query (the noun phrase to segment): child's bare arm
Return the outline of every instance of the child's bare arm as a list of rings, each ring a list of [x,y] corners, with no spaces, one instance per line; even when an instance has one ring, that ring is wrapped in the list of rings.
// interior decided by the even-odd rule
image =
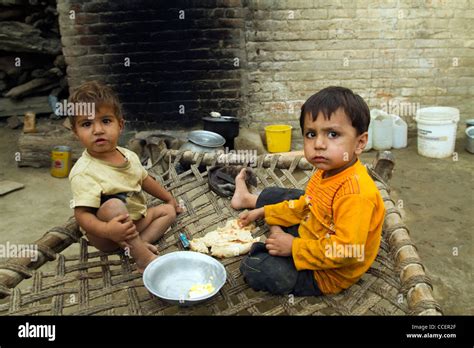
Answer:
[[[142,185],[142,189],[151,195],[163,201],[168,202],[175,198],[164,188],[155,180],[150,176],[149,175],[143,180]]]
[[[142,181],[142,189],[151,195],[165,202],[174,206],[177,213],[182,213],[182,208],[178,204],[175,198],[164,188],[154,179],[149,175]]]
[[[84,207],[76,207],[74,210],[74,216],[79,225],[89,234],[91,234],[97,237],[109,239],[117,243],[120,243],[126,240],[136,237],[138,233],[135,226],[131,220],[129,220],[129,215],[125,214],[119,215],[107,222],[101,221],[94,213],[92,208]]]

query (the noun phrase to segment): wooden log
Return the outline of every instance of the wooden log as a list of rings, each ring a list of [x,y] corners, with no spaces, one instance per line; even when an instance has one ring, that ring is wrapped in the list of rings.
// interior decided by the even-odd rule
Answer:
[[[30,53],[19,53],[15,54],[11,53],[7,56],[0,56],[0,70],[4,71],[7,75],[12,76],[18,76],[22,72],[29,70],[33,70],[39,67],[43,68],[48,67],[51,63],[51,58],[45,55],[41,55]],[[20,63],[20,67],[16,66],[17,63]]]
[[[20,5],[24,5],[28,3],[28,1],[26,0],[0,0],[0,5],[3,6],[9,6]]]
[[[46,72],[45,77],[56,78],[58,78],[64,76],[64,75],[63,71],[59,68],[57,67],[53,67]]]
[[[51,106],[49,105],[47,96],[38,96],[34,97],[30,97],[24,98],[20,100],[16,100],[8,98],[0,98],[0,117],[7,117],[17,115],[24,115],[27,111],[31,111],[35,113],[35,114],[50,113],[52,112]]]
[[[395,162],[393,154],[389,151],[384,151],[379,153],[378,151],[375,159],[375,163],[373,166],[374,170],[382,179],[386,184],[390,179],[394,168]]]
[[[35,12],[29,15],[25,18],[25,23],[30,24],[31,24],[38,20],[39,19],[44,17],[46,15],[42,12]]]
[[[423,268],[420,264],[421,260],[417,252],[416,248],[412,246],[411,239],[401,217],[397,212],[398,210],[391,199],[386,189],[379,189],[383,198],[386,210],[391,212],[386,214],[384,224],[384,231],[390,230],[391,232],[386,238],[390,247],[394,252],[395,263],[400,272],[400,281],[403,288],[409,288],[406,295],[408,306],[411,310],[417,309],[417,315],[439,315],[443,314],[438,310],[439,306],[433,297],[432,290],[426,279],[428,279]],[[391,164],[386,167],[382,166],[386,176],[391,177],[386,168],[391,166]],[[419,312],[419,308],[424,309]]]
[[[19,127],[23,124],[23,122],[21,118],[17,116],[12,116],[7,119],[7,127],[9,127],[11,129],[15,129]]]
[[[65,59],[64,55],[58,55],[55,59],[53,63],[54,65],[55,66],[61,69],[66,69],[66,66]]]
[[[33,93],[42,86],[50,84],[54,82],[54,80],[49,78],[35,78],[35,79],[28,81],[28,82],[10,89],[4,96],[10,98],[17,98],[25,96],[29,94]]]
[[[32,52],[56,55],[61,54],[61,48],[60,39],[52,37],[46,39],[41,36],[41,30],[27,24],[13,21],[0,22],[0,46],[4,51],[21,52]]]
[[[64,74],[62,70],[57,67],[52,68],[48,70],[42,69],[34,69],[30,74],[32,78],[46,78],[55,79],[59,80],[60,77],[64,76]]]
[[[33,250],[36,254],[35,258],[30,257],[16,258],[7,260],[4,265],[0,265],[0,289],[3,287],[9,289],[13,288],[27,277],[23,273],[7,268],[9,264],[17,265],[22,269],[32,270],[40,267],[51,259],[49,255],[41,250]],[[38,245],[42,245],[52,250],[50,252],[58,253],[65,249],[80,238],[81,233],[75,220],[72,216],[64,226],[52,228],[44,236],[37,240],[31,244]],[[8,294],[0,293],[0,299],[5,297]],[[59,232],[64,230],[67,234]]]
[[[13,20],[18,19],[23,16],[24,16],[24,11],[22,8],[18,7],[11,7],[13,8],[3,9],[1,10],[0,15],[0,21]]]
[[[35,90],[35,93],[46,92],[48,92],[58,87],[60,84],[59,80],[58,80],[51,83],[44,85],[40,87]],[[51,93],[44,93],[49,95]]]
[[[30,74],[32,78],[40,78],[45,76],[47,71],[44,69],[34,69]]]
[[[215,162],[220,163],[243,164],[248,159],[247,156],[241,156],[231,153],[225,154],[209,153],[205,153],[200,165],[211,165]],[[288,169],[293,161],[295,157],[289,156],[284,156],[277,154],[267,154],[258,156],[262,161],[262,167],[271,167],[271,164],[275,157],[277,158],[275,168],[282,169]],[[196,164],[200,154],[190,151],[184,151],[181,160],[183,163],[192,164]],[[298,160],[297,168],[304,170],[312,170],[313,166],[303,157]],[[172,160],[178,156],[180,152],[179,150],[167,150],[166,158],[171,158]]]
[[[304,153],[301,151],[295,151],[295,152],[272,154],[260,155],[259,158],[263,156],[263,167],[270,167],[276,155],[278,158],[275,168],[282,169],[288,169],[293,161],[295,157],[301,156],[297,166],[297,168],[304,170],[312,170],[313,166],[303,157]],[[378,156],[374,166],[376,173],[388,181],[391,176],[391,171],[393,170],[394,164],[393,156],[388,150],[382,155]],[[211,165],[215,160],[224,163],[243,164],[245,160],[245,156],[239,157],[232,153],[220,155],[215,153],[206,153],[201,162],[202,165]],[[195,164],[200,154],[189,151],[185,151],[181,159],[184,163]],[[179,152],[178,150],[172,150],[166,155],[169,157],[174,158],[178,156]]]
[[[72,153],[72,160],[75,161],[80,157],[84,149],[80,143],[73,134],[73,132],[66,129],[61,125],[59,125],[50,130],[36,133],[21,134],[18,141],[18,146],[20,154],[20,159],[17,163],[19,167],[30,166],[38,168],[41,167],[49,167],[51,164],[51,151],[56,146],[62,145],[71,147]]]
[[[304,151],[302,150],[294,150],[296,151],[285,152],[275,153],[282,156],[304,156]]]

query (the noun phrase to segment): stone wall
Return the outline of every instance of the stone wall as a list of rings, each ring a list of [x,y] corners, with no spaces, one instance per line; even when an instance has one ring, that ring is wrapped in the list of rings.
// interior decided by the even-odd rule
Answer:
[[[419,107],[436,105],[460,108],[462,119],[473,118],[474,82],[474,0],[393,1],[295,0],[282,1],[236,0],[215,0],[164,2],[138,0],[133,2],[121,1],[110,2],[94,1],[59,0],[60,26],[68,70],[69,85],[73,88],[85,79],[100,78],[118,88],[129,118],[136,121],[196,125],[200,117],[214,110],[240,117],[244,124],[261,129],[269,123],[290,123],[295,127],[294,134],[299,135],[298,117],[300,105],[311,95],[327,85],[342,85],[350,88],[365,98],[371,108],[378,107],[402,115],[413,128],[412,117]],[[76,20],[69,19],[69,10],[76,10]],[[130,58],[130,66],[123,65],[126,57]]]

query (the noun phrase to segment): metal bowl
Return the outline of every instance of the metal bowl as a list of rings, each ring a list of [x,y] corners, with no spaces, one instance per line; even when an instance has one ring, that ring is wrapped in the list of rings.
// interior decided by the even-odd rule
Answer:
[[[193,143],[199,145],[207,147],[219,147],[225,144],[225,138],[220,135],[216,133],[204,130],[198,130],[188,133],[188,140]]]
[[[226,271],[224,267],[220,262],[213,258],[204,254],[190,251],[177,251],[161,256],[151,262],[145,269],[143,276],[143,282],[148,291],[160,298],[170,303],[187,306],[200,303],[214,296],[219,291],[226,281]],[[214,291],[208,294],[199,297],[189,298],[188,294],[190,289],[193,285],[210,283],[214,286]]]

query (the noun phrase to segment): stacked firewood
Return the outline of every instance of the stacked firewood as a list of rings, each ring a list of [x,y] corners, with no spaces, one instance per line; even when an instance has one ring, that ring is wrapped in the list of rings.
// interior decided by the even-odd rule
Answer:
[[[67,83],[65,75],[66,67],[62,52],[56,6],[56,0],[0,0],[0,94],[0,117],[23,115],[26,111],[31,111],[37,114],[52,114],[56,100],[67,96]]]

